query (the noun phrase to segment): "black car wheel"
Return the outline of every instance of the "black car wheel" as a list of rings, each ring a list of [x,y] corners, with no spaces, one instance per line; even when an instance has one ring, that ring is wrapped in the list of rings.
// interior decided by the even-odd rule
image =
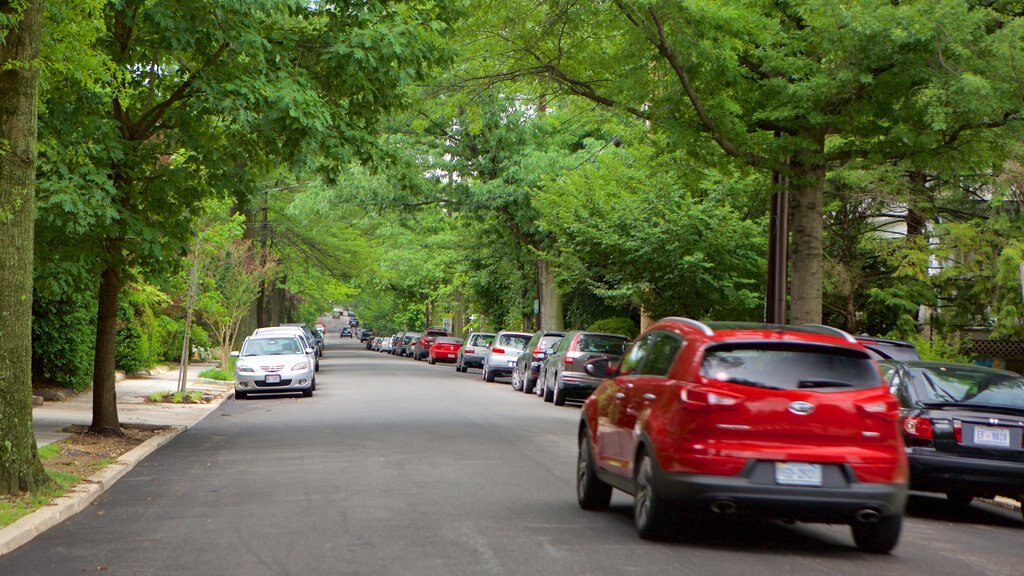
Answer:
[[[514,370],[512,374],[512,379],[511,386],[513,391],[519,391],[523,390],[523,382],[518,370]]]
[[[592,460],[592,453],[588,435],[584,433],[580,435],[579,444],[576,485],[577,489],[578,503],[583,510],[606,510],[609,506],[612,494],[612,487],[599,479],[596,475],[596,468]]]
[[[495,375],[489,371],[486,364],[483,369],[483,377],[484,381],[489,382],[495,382]]]
[[[653,540],[664,536],[668,524],[669,514],[668,507],[659,494],[653,480],[653,464],[651,458],[643,452],[636,476],[636,493],[634,497],[634,523],[639,536],[644,539]]]
[[[903,518],[902,513],[884,517],[875,522],[859,522],[851,525],[852,534],[856,545],[859,550],[866,552],[882,554],[889,553],[896,545],[899,540]]]
[[[433,357],[429,357],[428,360],[428,364],[431,365],[435,365],[435,360]]]
[[[565,389],[559,387],[557,381],[553,384],[553,402],[555,406],[565,406],[567,398],[567,394]]]
[[[550,403],[554,401],[554,390],[548,387],[546,382],[543,391],[543,398],[545,402]]]

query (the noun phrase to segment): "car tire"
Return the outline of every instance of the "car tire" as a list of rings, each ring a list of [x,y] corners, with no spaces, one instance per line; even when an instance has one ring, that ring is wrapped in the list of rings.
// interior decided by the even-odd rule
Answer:
[[[539,380],[535,381],[531,383],[530,379],[527,375],[523,380],[522,391],[527,394],[533,393],[536,388],[538,384]]]
[[[313,395],[313,391],[312,387],[309,388],[302,391],[302,396],[306,398],[312,397]]]
[[[245,392],[235,391],[235,399],[238,400],[245,400],[247,397],[247,393]]]
[[[567,395],[565,389],[559,387],[557,381],[555,381],[553,389],[553,402],[555,406],[565,406],[567,398]]]
[[[612,487],[598,478],[593,460],[588,433],[582,433],[579,439],[577,473],[576,482],[578,502],[583,510],[597,511],[605,510],[609,507],[612,494]]]
[[[428,360],[428,364],[431,365],[435,365],[435,360],[433,357],[429,357]]]
[[[544,402],[551,403],[554,399],[554,393],[553,389],[549,388],[545,382],[543,393],[543,398]]]
[[[889,553],[896,545],[899,539],[902,525],[902,513],[889,516],[885,516],[876,522],[868,523],[859,522],[851,525],[851,531],[857,548],[864,552],[883,554]]]
[[[514,370],[512,374],[511,381],[511,386],[513,391],[522,391],[524,388],[522,377],[520,375],[518,370]]]
[[[653,476],[653,460],[645,452],[640,455],[640,463],[637,468],[636,479],[636,492],[634,496],[634,522],[638,535],[644,540],[656,540],[662,538],[665,534],[669,518],[669,507],[658,492]]]
[[[487,369],[487,367],[485,364],[483,371],[483,378],[485,382],[489,382],[491,383],[495,382],[495,375]]]

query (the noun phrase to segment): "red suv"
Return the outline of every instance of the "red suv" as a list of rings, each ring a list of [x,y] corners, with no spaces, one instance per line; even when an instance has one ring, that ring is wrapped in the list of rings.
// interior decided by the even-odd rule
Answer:
[[[430,347],[436,342],[437,338],[449,336],[446,329],[433,328],[435,329],[427,329],[423,335],[414,343],[409,345],[413,346],[413,351],[409,355],[414,357],[418,361],[422,360],[428,357]]]
[[[844,331],[822,326],[801,327],[737,323],[704,323],[682,318],[665,318],[635,339],[617,367],[600,358],[587,362],[587,373],[605,378],[584,404],[579,430],[577,493],[580,506],[590,511],[608,508],[613,487],[634,495],[634,521],[641,538],[658,538],[675,520],[672,511],[682,509],[799,521],[849,524],[858,549],[885,554],[898,543],[907,491],[908,466],[898,422],[899,406],[867,351]]]

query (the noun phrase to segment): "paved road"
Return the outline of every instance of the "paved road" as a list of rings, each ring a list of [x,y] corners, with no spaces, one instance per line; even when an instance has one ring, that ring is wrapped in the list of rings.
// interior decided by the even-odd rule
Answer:
[[[369,352],[332,332],[314,398],[265,398],[228,402],[195,427],[149,457],[89,509],[0,560],[0,576],[105,574],[126,575],[535,575],[671,574],[676,575],[944,575],[1019,574],[1024,522],[1012,512],[977,504],[961,515],[948,510],[941,498],[914,497],[900,547],[889,557],[857,553],[846,527],[733,522],[714,523],[665,543],[639,541],[632,529],[629,498],[617,494],[609,513],[585,513],[576,506],[574,493],[575,431],[579,408],[557,408],[511,390],[507,384],[481,382],[478,371],[457,375],[453,369]]]

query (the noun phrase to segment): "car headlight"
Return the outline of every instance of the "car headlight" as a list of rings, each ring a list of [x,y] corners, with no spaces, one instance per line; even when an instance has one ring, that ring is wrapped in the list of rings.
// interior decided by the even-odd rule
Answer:
[[[309,363],[307,362],[303,362],[296,364],[290,369],[293,370],[304,370],[309,368]]]
[[[236,370],[239,372],[247,373],[251,373],[255,372],[254,368],[250,367],[251,366],[243,365],[240,364],[236,366]]]

